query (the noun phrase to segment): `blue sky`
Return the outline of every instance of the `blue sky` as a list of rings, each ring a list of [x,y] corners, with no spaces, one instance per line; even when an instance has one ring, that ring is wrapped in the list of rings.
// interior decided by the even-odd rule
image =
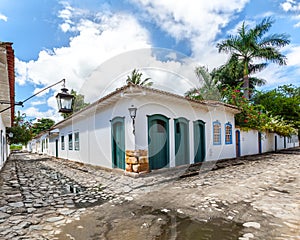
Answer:
[[[300,85],[300,13],[300,1],[292,0],[212,0],[208,1],[196,0],[185,1],[159,0],[125,0],[121,1],[113,0],[108,1],[100,0],[68,0],[64,1],[46,0],[0,0],[0,41],[13,42],[16,60],[16,100],[23,100],[39,89],[54,83],[63,78],[67,78],[67,87],[72,88],[85,95],[89,101],[93,101],[119,86],[124,85],[126,77],[134,67],[142,70],[145,76],[151,77],[156,87],[182,94],[189,88],[197,84],[193,71],[196,65],[206,65],[210,70],[225,63],[228,56],[217,53],[216,44],[230,34],[234,34],[243,21],[252,26],[259,22],[265,17],[272,17],[275,21],[270,33],[288,33],[292,43],[281,51],[288,57],[288,65],[281,67],[272,64],[258,75],[268,81],[264,89],[270,89],[279,85],[291,83],[298,86]],[[60,87],[58,87],[34,98],[19,110],[26,113],[29,118],[50,117],[59,120],[54,96]],[[157,48],[157,51],[151,51],[150,48]]]

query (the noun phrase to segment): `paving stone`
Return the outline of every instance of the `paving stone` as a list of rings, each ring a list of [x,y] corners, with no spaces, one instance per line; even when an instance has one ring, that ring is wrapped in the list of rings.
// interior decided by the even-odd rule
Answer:
[[[8,218],[10,215],[6,213],[0,212],[0,219]]]
[[[12,203],[7,204],[12,207],[19,208],[24,206],[24,203],[22,202],[16,202]]]
[[[61,216],[56,216],[58,217],[51,217],[45,220],[48,222],[56,222],[61,220],[65,218]]]

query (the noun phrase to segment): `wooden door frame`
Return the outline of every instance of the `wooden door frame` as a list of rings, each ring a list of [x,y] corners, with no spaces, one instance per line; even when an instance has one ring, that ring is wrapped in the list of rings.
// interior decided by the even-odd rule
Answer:
[[[121,162],[123,162],[121,167],[123,168],[121,169],[125,169],[125,117],[115,117],[110,121],[111,123],[111,144],[112,162],[112,167],[115,168],[119,168],[117,159],[116,158],[116,148],[114,138],[115,134],[114,129],[114,125],[117,123],[121,123],[123,128],[122,131],[122,135],[124,147],[123,151],[122,149],[121,149],[124,153],[122,156]]]

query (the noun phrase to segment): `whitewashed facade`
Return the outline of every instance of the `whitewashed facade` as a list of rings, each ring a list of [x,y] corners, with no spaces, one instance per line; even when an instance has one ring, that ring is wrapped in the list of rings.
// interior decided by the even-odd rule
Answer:
[[[213,101],[196,102],[174,94],[133,85],[127,85],[95,103],[78,113],[74,114],[72,118],[67,119],[55,125],[52,129],[58,129],[59,133],[48,135],[49,148],[35,148],[37,152],[47,154],[58,157],[110,168],[120,166],[113,161],[116,145],[113,140],[118,137],[113,134],[114,123],[119,121],[123,123],[124,141],[123,150],[131,150],[138,149],[147,150],[151,162],[151,156],[157,153],[159,145],[155,141],[151,144],[149,123],[155,129],[153,139],[155,137],[160,141],[159,135],[155,135],[160,123],[165,124],[162,130],[163,146],[168,145],[164,148],[165,164],[158,166],[153,166],[154,168],[167,167],[173,167],[178,165],[194,163],[196,161],[224,159],[233,157],[236,151],[233,139],[234,127],[234,114],[238,112],[236,107]],[[133,122],[129,114],[128,108],[133,106],[137,108],[137,112],[135,120],[135,134],[133,134]],[[225,124],[230,125],[231,136],[226,136],[230,141],[225,142]],[[214,133],[213,128],[214,121],[219,127],[215,137],[221,141],[213,142]],[[198,140],[198,126],[204,126],[201,130],[202,138]],[[40,144],[46,136],[34,140]],[[180,131],[185,127],[184,142]],[[182,160],[178,160],[178,151],[182,156]],[[149,119],[153,119],[156,124],[151,123]],[[195,156],[199,157],[195,161]]]
[[[235,106],[213,101],[204,101],[200,102],[187,99],[181,96],[158,90],[132,85],[127,85],[101,99],[79,112],[55,125],[50,131],[42,134],[31,142],[32,151],[57,157],[109,168],[124,168],[124,150],[147,150],[151,169],[155,169],[195,163],[197,162],[233,158],[239,156],[250,155],[292,147],[299,145],[295,138],[291,141],[272,133],[261,134],[261,144],[259,145],[259,133],[254,130],[246,132],[234,127],[234,114],[239,112]],[[133,123],[128,110],[131,106],[137,109],[135,121],[135,134],[133,134]]]
[[[290,137],[284,137],[279,135],[275,133],[261,133],[256,130],[242,131],[237,128],[235,136],[236,148],[240,148],[240,151],[237,150],[236,156],[242,156],[258,154],[262,153],[275,151],[289,148],[298,147],[299,145],[298,136],[294,135]]]

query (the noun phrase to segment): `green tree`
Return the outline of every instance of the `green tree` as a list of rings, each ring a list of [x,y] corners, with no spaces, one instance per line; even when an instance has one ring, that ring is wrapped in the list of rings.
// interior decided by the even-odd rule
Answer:
[[[32,134],[34,136],[38,135],[39,133],[49,129],[50,128],[55,124],[55,121],[51,119],[45,118],[41,118],[43,119],[38,119],[36,123],[33,124],[31,128]]]
[[[300,130],[300,87],[298,87],[291,85],[284,85],[272,90],[267,91],[263,91],[257,92],[253,98],[254,103],[262,105],[266,111],[270,112],[273,116],[278,116],[283,119],[297,129]],[[300,140],[300,132],[298,132],[298,136]]]
[[[77,112],[89,105],[91,103],[86,103],[84,99],[85,98],[84,95],[80,94],[76,94],[78,93],[76,91],[72,89],[71,92],[71,93],[74,97],[73,106],[72,105],[73,109],[73,113]],[[62,113],[61,115],[65,118],[66,118],[72,115],[72,113]]]
[[[224,93],[225,97],[224,99],[227,103],[232,104],[238,106],[241,112],[235,115],[235,121],[236,125],[246,130],[251,129],[256,129],[263,132],[268,131],[275,132],[282,136],[289,136],[297,132],[294,126],[291,122],[287,121],[281,116],[273,113],[266,110],[264,106],[260,104],[254,103],[246,98],[241,91],[239,87],[233,88],[229,87],[224,89]]]
[[[154,83],[149,80],[152,78],[148,78],[142,79],[142,72],[141,74],[138,70],[134,69],[131,74],[131,76],[127,76],[126,82],[127,84],[130,83],[137,85],[143,86],[146,87],[151,87],[153,84]]]
[[[31,126],[31,122],[27,121],[25,121],[26,116],[27,115],[23,114],[21,116],[20,111],[18,111],[18,115],[16,117],[15,115],[13,126],[9,128],[7,128],[7,133],[12,133],[13,135],[14,136],[10,138],[9,136],[8,141],[8,143],[11,144],[20,144],[25,145],[30,141],[32,137]]]
[[[186,96],[193,99],[202,100],[216,100],[218,101],[222,99],[222,97],[219,91],[218,86],[219,82],[214,78],[212,76],[208,71],[208,69],[204,66],[198,66],[200,67],[196,67],[195,72],[196,75],[198,80],[201,85],[201,87],[197,88],[193,88],[184,94]]]
[[[269,18],[264,18],[261,23],[257,24],[253,29],[249,28],[244,22],[238,32],[236,36],[229,36],[229,39],[223,41],[217,45],[219,52],[231,53],[231,57],[235,57],[242,63],[243,69],[243,84],[244,96],[249,99],[249,79],[250,67],[254,60],[264,60],[264,61],[276,63],[280,65],[286,65],[286,57],[279,52],[279,48],[283,47],[290,43],[288,35],[284,34],[273,34],[266,36],[265,35],[270,29],[274,21]],[[261,67],[263,68],[267,66],[265,62]]]

